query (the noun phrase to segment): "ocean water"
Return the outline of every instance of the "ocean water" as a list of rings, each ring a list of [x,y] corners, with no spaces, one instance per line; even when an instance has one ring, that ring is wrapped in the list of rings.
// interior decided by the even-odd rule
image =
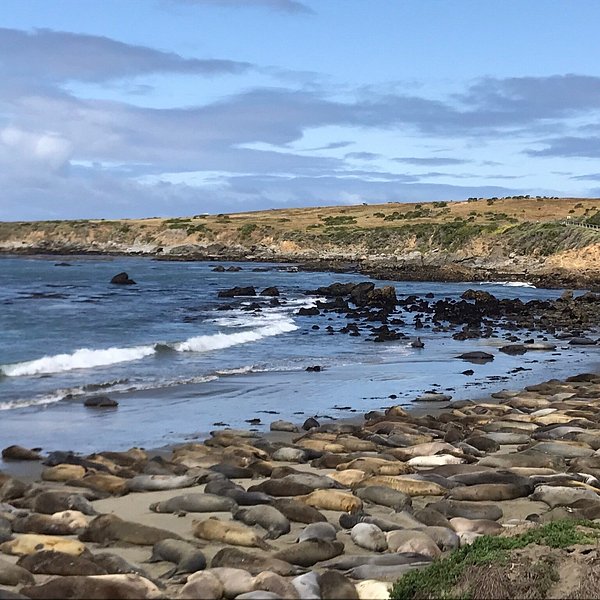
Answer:
[[[82,451],[129,448],[134,445],[150,447],[201,437],[221,422],[233,427],[248,426],[246,420],[260,417],[263,431],[273,419],[300,421],[317,414],[322,419],[337,418],[398,403],[411,406],[416,396],[427,390],[448,391],[455,399],[476,398],[501,388],[517,388],[528,383],[588,370],[597,366],[599,347],[571,348],[560,343],[557,352],[539,352],[513,357],[495,351],[506,342],[500,337],[460,342],[452,340],[449,334],[432,333],[427,327],[415,333],[411,315],[398,314],[410,324],[400,329],[410,336],[420,335],[426,348],[413,350],[407,340],[377,344],[366,341],[367,329],[359,338],[324,330],[330,324],[336,332],[348,322],[344,315],[297,316],[298,308],[312,306],[318,298],[306,291],[338,281],[364,281],[365,276],[300,272],[286,264],[239,264],[241,272],[213,272],[214,262],[163,262],[142,258],[86,257],[0,258],[0,446],[20,444],[32,447]],[[376,281],[376,285],[394,284],[399,295],[434,293],[435,298],[458,298],[469,286],[484,289],[500,297],[556,298],[562,291],[496,283],[462,284]],[[268,298],[260,298],[261,311],[247,310],[255,298],[218,299],[217,292],[237,285],[278,286],[281,306],[268,306]],[[456,354],[473,350],[492,351],[497,359],[481,366],[455,359]],[[95,410],[83,407],[84,399],[101,393],[119,401],[118,409]],[[138,284],[134,286],[111,286],[111,276],[125,270]],[[305,372],[307,366],[322,365],[321,373]],[[470,367],[476,372],[471,378],[460,373]],[[517,366],[529,369],[516,374],[508,373]]]

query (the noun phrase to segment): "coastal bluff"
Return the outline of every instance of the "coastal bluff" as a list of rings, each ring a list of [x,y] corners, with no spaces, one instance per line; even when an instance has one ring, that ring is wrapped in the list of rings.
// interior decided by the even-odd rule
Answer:
[[[484,198],[450,202],[395,203],[286,209],[216,215],[200,214],[188,217],[109,220],[102,219],[0,223],[0,254],[90,254],[145,255],[166,260],[232,260],[300,262],[313,269],[351,270],[386,279],[457,281],[498,280],[523,280],[546,287],[589,287],[600,282],[600,199],[521,197]]]

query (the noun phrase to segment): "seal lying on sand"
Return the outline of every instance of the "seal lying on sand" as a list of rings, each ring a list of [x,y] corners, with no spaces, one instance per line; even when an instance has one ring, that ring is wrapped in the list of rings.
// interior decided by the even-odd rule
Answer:
[[[166,530],[148,526],[138,523],[123,520],[116,515],[101,515],[92,520],[86,529],[79,537],[80,541],[102,543],[113,541],[119,541],[139,545],[152,545],[164,539],[182,539],[179,535]]]

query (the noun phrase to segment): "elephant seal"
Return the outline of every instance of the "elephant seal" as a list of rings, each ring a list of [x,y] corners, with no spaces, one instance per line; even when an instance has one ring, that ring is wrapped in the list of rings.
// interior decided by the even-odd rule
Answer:
[[[455,500],[468,501],[497,501],[510,500],[527,496],[531,493],[533,486],[530,484],[518,484],[501,483],[497,484],[478,484],[470,486],[463,486],[454,488],[448,491],[448,497]]]
[[[281,550],[273,555],[274,558],[288,562],[303,567],[309,567],[319,562],[330,559],[343,553],[344,549],[344,545],[342,542],[317,539],[311,539],[300,542],[293,546]]]
[[[374,524],[364,523],[357,523],[352,529],[350,535],[353,542],[359,547],[376,552],[384,552],[388,547],[385,535],[381,529]]]
[[[355,587],[345,576],[338,572],[329,570],[322,573],[319,580],[321,596],[322,600],[336,600],[342,598],[345,600],[358,600],[359,597]]]
[[[479,461],[478,466],[487,466],[496,468],[507,469],[515,467],[544,468],[550,468],[557,472],[561,472],[565,470],[565,462],[561,457],[553,456],[539,452],[527,450],[528,451],[519,452],[511,454],[506,454],[487,456],[483,458]]]
[[[241,506],[251,506],[259,504],[271,504],[273,500],[271,496],[265,493],[258,491],[247,491],[227,479],[222,478],[218,478],[208,482],[205,487],[204,493],[227,497],[231,499],[237,504]]]
[[[192,531],[194,536],[203,539],[228,544],[250,547],[257,547],[266,550],[270,549],[269,545],[264,542],[254,530],[249,527],[233,521],[222,521],[213,517],[202,521],[193,521]]]
[[[32,508],[34,512],[45,514],[52,514],[67,510],[76,510],[81,512],[86,515],[93,516],[98,514],[86,497],[80,494],[75,494],[71,492],[57,491],[47,491],[39,494],[34,498]]]
[[[441,551],[438,546],[432,538],[426,534],[419,531],[411,530],[397,530],[386,533],[386,538],[390,552],[412,552],[425,555],[432,558],[436,558],[441,555]]]
[[[261,505],[253,507],[238,509],[233,512],[233,518],[250,526],[258,525],[267,531],[267,537],[270,539],[276,539],[285,534],[289,533],[291,528],[290,522],[277,508],[267,505]]]
[[[148,561],[149,563],[163,561],[174,563],[176,566],[162,577],[185,573],[191,573],[205,569],[207,564],[206,558],[202,551],[188,542],[182,540],[166,539],[154,544],[151,557]]]
[[[181,539],[180,536],[170,531],[149,526],[134,522],[123,520],[116,516],[111,514],[101,515],[92,520],[84,531],[79,537],[80,541],[102,543],[119,541],[139,545],[152,545],[164,539]]]
[[[420,531],[431,538],[443,552],[457,549],[460,545],[460,540],[458,535],[450,527],[440,526],[427,526],[420,530]]]
[[[313,523],[326,521],[326,517],[315,508],[295,499],[289,498],[279,498],[274,500],[273,506],[282,513],[285,517],[291,521],[309,524]]]
[[[220,600],[224,595],[224,590],[223,585],[217,576],[212,573],[205,571],[195,574],[194,579],[187,582],[180,591],[179,598],[186,600],[195,600],[199,599],[208,600]]]
[[[422,554],[407,552],[399,553],[390,553],[375,555],[371,554],[365,555],[348,555],[348,554],[325,561],[318,565],[320,568],[341,570],[345,571],[359,566],[368,565],[388,566],[418,563],[431,562],[432,558]]]
[[[209,573],[218,578],[223,587],[223,593],[226,598],[235,598],[240,595],[254,590],[254,577],[247,571],[241,568],[223,567],[219,567],[207,569],[204,573]],[[197,579],[203,572],[194,573],[188,577],[187,581],[190,583]]]
[[[482,519],[468,519],[459,517],[450,518],[450,524],[454,531],[459,534],[466,533],[475,533],[485,535],[496,535],[505,530],[504,527],[495,521]]]
[[[305,485],[313,489],[327,489],[340,488],[343,486],[328,476],[306,472],[304,473],[293,473],[279,479],[281,481],[285,483]]]
[[[31,573],[38,574],[67,576],[78,575],[98,575],[109,574],[106,570],[85,555],[77,556],[54,551],[42,551],[19,558],[17,564],[28,570]]]
[[[310,506],[326,510],[340,511],[353,513],[362,510],[363,504],[361,499],[350,493],[336,490],[316,490],[305,496],[300,497],[300,500]]]
[[[234,510],[238,507],[235,501],[228,497],[204,493],[192,493],[173,497],[167,500],[160,502],[152,503],[149,508],[154,512],[159,513],[196,512],[200,513],[205,512],[226,512]]]
[[[79,555],[87,551],[85,545],[77,541],[61,537],[45,535],[31,534],[18,534],[14,539],[0,544],[0,551],[9,554],[21,556],[35,553],[42,550],[54,550],[68,554]]]
[[[360,600],[389,600],[390,592],[393,584],[371,579],[360,581],[355,586]]]
[[[346,572],[347,576],[353,579],[365,580],[366,579],[371,580],[372,579],[378,582],[395,582],[408,572],[422,566],[428,566],[429,562],[422,565],[410,564],[389,566],[369,565],[360,566],[352,569]],[[374,598],[377,596],[358,596],[362,598]],[[389,591],[386,587],[387,598],[389,598]]]
[[[281,600],[281,596],[275,593],[261,590],[255,590],[255,591],[244,593],[237,596],[236,600]]]
[[[416,519],[425,525],[429,526],[450,527],[448,519],[441,513],[433,508],[429,507],[425,507],[414,512],[413,515]]]
[[[209,470],[221,474],[230,479],[250,479],[254,476],[254,472],[251,468],[243,467],[228,463],[220,463],[209,467]]]
[[[360,488],[355,492],[358,497],[365,501],[392,508],[397,511],[401,511],[408,507],[412,506],[412,500],[410,496],[402,492],[387,487],[374,485]]]
[[[314,488],[305,484],[290,482],[286,482],[284,477],[281,479],[269,479],[261,483],[248,488],[248,493],[257,492],[261,492],[269,495],[278,497],[297,496],[309,494],[314,490]]]
[[[126,481],[125,489],[129,491],[145,492],[146,491],[159,491],[186,488],[198,484],[201,478],[184,475],[138,475]]]
[[[405,512],[394,515],[397,520],[386,519],[369,515],[365,513],[351,514],[342,514],[339,519],[339,525],[345,529],[352,529],[358,522],[367,523],[375,525],[385,532],[408,528],[418,528],[424,525],[415,519],[408,513],[403,513]]]
[[[105,569],[108,574],[126,574],[131,573],[139,575],[147,579],[151,579],[144,569],[120,556],[112,553],[105,552],[105,553],[94,554],[93,557],[94,562],[102,568]]]
[[[523,484],[529,483],[528,478],[522,477],[508,471],[483,471],[476,473],[469,473],[453,475],[448,478],[451,481],[463,485],[471,486],[481,484],[496,484],[500,483]]]
[[[71,535],[87,525],[87,521],[74,519],[63,518],[37,513],[32,513],[25,516],[20,516],[15,519],[12,524],[13,531],[16,533],[32,533],[46,535]],[[69,511],[63,511],[68,513]]]
[[[257,591],[268,592],[276,594],[277,598],[298,599],[299,595],[296,589],[291,582],[277,574],[266,571],[256,576],[253,582],[254,590]]]
[[[268,556],[255,554],[232,547],[227,547],[218,551],[214,556],[210,564],[211,568],[222,567],[229,567],[242,568],[254,575],[257,575],[264,571],[270,571],[285,577],[299,574],[300,569],[286,561],[278,559],[272,556]]]
[[[22,584],[34,584],[34,578],[30,571],[22,566],[13,564],[7,561],[0,559],[0,585],[11,586],[16,586]]]
[[[157,599],[162,597],[162,593],[157,586],[150,581],[138,575],[128,574],[124,575],[69,576],[53,579],[41,585],[26,587],[21,590],[25,595],[34,600],[38,599],[43,600],[54,598],[61,598],[67,600],[76,600],[82,598],[110,598],[116,600]]]
[[[496,521],[502,518],[503,512],[499,506],[490,504],[485,504],[478,502],[472,502],[460,501],[448,499],[444,499],[437,502],[428,504],[427,508],[434,509],[447,517],[460,517],[472,519],[483,519]]]
[[[309,571],[308,573],[295,577],[291,582],[296,590],[298,595],[301,600],[321,600],[321,594],[319,580],[320,582],[320,575],[315,571]]]
[[[541,501],[547,504],[551,509],[560,506],[569,506],[579,500],[589,499],[591,501],[596,502],[600,500],[600,496],[595,492],[589,489],[585,489],[574,487],[544,485],[538,485],[530,498],[533,500]]]
[[[65,482],[71,480],[81,479],[86,473],[86,468],[80,465],[64,464],[58,464],[58,465],[47,467],[42,471],[41,476],[42,480],[56,482]]]
[[[319,522],[317,523],[309,524],[301,531],[297,539],[297,542],[302,542],[307,540],[316,539],[333,541],[337,539],[337,532],[334,526],[327,522]]]
[[[427,496],[444,495],[448,490],[437,483],[418,479],[412,479],[388,476],[375,476],[366,479],[359,484],[359,488],[370,486],[384,486],[403,493],[410,496]]]

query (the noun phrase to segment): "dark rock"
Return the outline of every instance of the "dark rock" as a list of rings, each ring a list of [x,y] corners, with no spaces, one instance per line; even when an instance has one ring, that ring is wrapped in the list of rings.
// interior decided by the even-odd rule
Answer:
[[[464,360],[475,361],[490,361],[494,360],[494,356],[488,353],[480,351],[472,351],[474,352],[469,352],[461,354],[456,357]]]
[[[256,291],[254,287],[250,286],[243,287],[237,286],[227,290],[222,290],[218,292],[218,297],[227,298],[239,296],[256,296]]]
[[[302,307],[295,313],[299,316],[316,316],[320,314],[320,312],[318,308],[314,307],[306,308],[307,307]]]
[[[308,431],[313,428],[317,428],[321,425],[320,424],[315,418],[311,417],[310,417],[303,423],[302,428],[303,430]]]
[[[321,372],[322,368],[320,365],[315,365],[313,366],[309,366],[304,369],[308,372]]]
[[[268,287],[261,291],[260,295],[263,296],[277,296],[281,295],[277,287],[271,286],[273,287]]]
[[[133,285],[137,283],[134,280],[130,279],[126,272],[121,272],[112,278],[110,283],[118,285]]]
[[[214,272],[225,272],[225,267],[221,265],[218,265],[211,270]]]
[[[242,270],[242,268],[238,266],[230,266],[225,270],[228,272],[238,272]]]
[[[86,399],[84,402],[84,406],[88,407],[97,408],[113,408],[119,406],[117,401],[106,396],[96,396]]]

